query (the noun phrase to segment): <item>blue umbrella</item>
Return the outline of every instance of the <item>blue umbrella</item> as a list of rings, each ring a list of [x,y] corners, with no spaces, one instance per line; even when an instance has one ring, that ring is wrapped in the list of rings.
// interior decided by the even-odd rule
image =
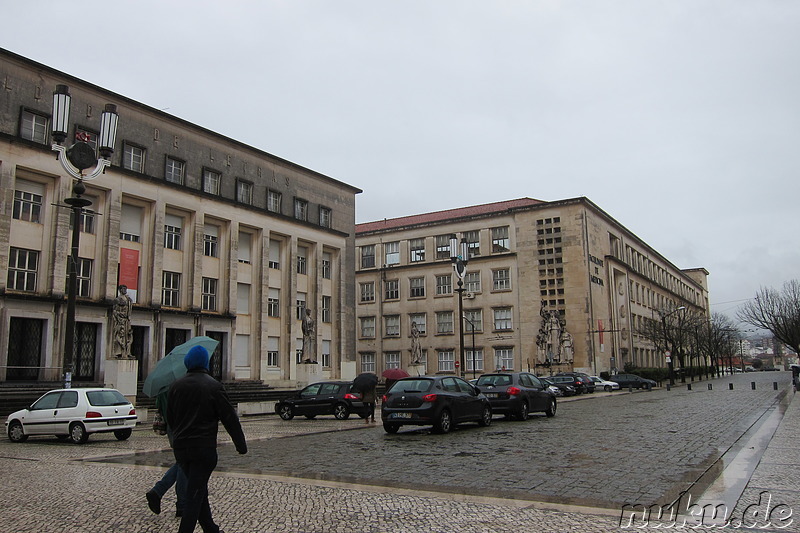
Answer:
[[[156,397],[161,393],[167,391],[172,383],[187,373],[184,363],[184,358],[191,348],[198,345],[202,346],[208,351],[209,355],[212,355],[219,343],[218,341],[206,336],[197,336],[182,344],[176,347],[166,356],[159,361],[153,370],[146,378],[143,387],[143,393],[150,397]]]

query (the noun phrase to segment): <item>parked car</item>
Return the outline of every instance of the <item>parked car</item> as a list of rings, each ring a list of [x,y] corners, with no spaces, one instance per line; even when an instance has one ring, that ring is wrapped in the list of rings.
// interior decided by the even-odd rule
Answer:
[[[492,423],[492,408],[488,399],[481,391],[461,378],[443,375],[445,376],[426,376],[406,378],[396,381],[382,397],[381,414],[384,428],[387,433],[396,433],[402,425],[432,425],[435,432],[447,433],[457,424],[473,421],[484,427]]]
[[[579,372],[560,372],[556,375],[566,376],[570,376],[575,378],[576,382],[575,386],[578,393],[584,392],[591,393],[595,392],[595,385],[588,374],[583,373]],[[583,389],[579,389],[578,380],[583,383]]]
[[[32,435],[54,435],[60,440],[70,440],[76,444],[84,444],[92,433],[112,432],[118,440],[126,440],[131,436],[137,417],[134,407],[121,393],[114,389],[98,388],[74,388],[72,389],[57,389],[46,393],[38,399],[29,407],[10,414],[6,421],[6,431],[9,439],[13,442],[24,442]]]
[[[484,374],[478,378],[476,386],[489,400],[493,413],[499,413],[518,420],[526,420],[530,412],[543,412],[548,417],[552,417],[556,414],[557,404],[556,397],[541,380],[532,374],[524,372],[500,372],[498,373]]]
[[[361,400],[361,393],[352,389],[352,382],[346,381],[324,381],[311,384],[298,392],[294,396],[280,400],[275,406],[275,412],[284,420],[290,420],[299,415],[312,419],[319,415],[333,415],[336,419],[343,420],[349,418],[350,414],[354,413],[364,419],[367,415],[367,407]]]
[[[617,382],[609,381],[604,380],[597,376],[590,376],[590,378],[594,383],[596,389],[600,389],[606,392],[610,392],[614,390],[619,390],[620,386]]]
[[[648,390],[658,385],[654,380],[645,378],[632,374],[617,374],[610,377],[610,381],[618,383],[621,388],[633,388],[640,389],[644,388]]]
[[[564,396],[573,396],[578,394],[578,391],[575,386],[575,381],[573,377],[569,376],[551,376],[545,379],[561,390]]]
[[[541,377],[537,376],[540,381],[545,384],[552,393],[557,397],[570,396],[575,394],[574,388],[569,385],[564,384],[561,388],[557,386],[548,378]]]

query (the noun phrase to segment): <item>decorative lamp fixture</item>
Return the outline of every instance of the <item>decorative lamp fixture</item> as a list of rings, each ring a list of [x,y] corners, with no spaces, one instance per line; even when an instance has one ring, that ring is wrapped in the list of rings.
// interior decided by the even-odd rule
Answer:
[[[98,152],[106,159],[110,158],[114,151],[115,140],[117,128],[118,116],[116,109],[116,105],[112,104],[106,104],[101,119],[101,126],[100,135],[98,139]]]
[[[52,121],[53,129],[52,134],[56,144],[61,145],[66,139],[69,126],[69,117],[71,101],[71,97],[68,86],[59,84],[53,94],[53,116]]]

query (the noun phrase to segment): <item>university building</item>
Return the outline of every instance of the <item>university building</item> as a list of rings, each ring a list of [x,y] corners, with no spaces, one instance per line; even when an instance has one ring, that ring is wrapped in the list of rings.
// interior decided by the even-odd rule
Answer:
[[[308,308],[316,324],[317,377],[326,379],[355,373],[355,196],[359,189],[12,53],[0,49],[0,273],[0,383],[62,380],[67,300],[67,274],[74,220],[64,201],[73,194],[73,179],[64,171],[52,147],[53,94],[58,84],[68,85],[72,101],[66,146],[80,139],[96,143],[103,106],[115,103],[119,117],[115,149],[105,173],[85,183],[90,206],[80,215],[73,383],[116,383],[107,373],[119,363],[112,354],[112,308],[119,284],[125,284],[131,297],[132,355],[140,381],[171,348],[196,335],[207,335],[220,342],[212,360],[212,373],[222,380],[259,380],[278,386],[294,386],[301,380],[302,318]]]
[[[412,347],[421,353],[421,365],[412,369],[422,373],[464,373],[467,377],[498,369],[532,371],[540,375],[564,371],[582,371],[594,375],[604,371],[622,371],[627,361],[640,366],[665,366],[664,355],[636,332],[644,319],[660,320],[659,312],[683,306],[692,311],[708,313],[707,270],[700,268],[681,270],[588,199],[584,197],[550,202],[526,198],[371,222],[356,225],[357,263],[357,342],[359,371],[383,372],[386,368],[412,368]],[[459,318],[459,278],[452,267],[450,241],[453,236],[469,251],[460,294],[463,313]],[[463,330],[464,362],[461,358],[461,334]]]

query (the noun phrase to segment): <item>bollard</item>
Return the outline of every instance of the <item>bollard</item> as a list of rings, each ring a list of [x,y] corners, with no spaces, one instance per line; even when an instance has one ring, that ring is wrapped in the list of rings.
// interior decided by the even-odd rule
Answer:
[[[669,391],[671,390],[671,386],[668,382],[668,384],[666,384],[666,390]]]
[[[773,390],[778,390],[778,384],[777,382],[773,382]]]
[[[709,391],[712,390],[712,385],[710,382],[708,385],[708,389]]]
[[[631,385],[629,385],[628,390],[629,393],[632,393],[633,391],[633,389]]]
[[[756,390],[756,384],[755,382],[751,382],[751,388],[752,390]]]
[[[734,388],[734,387],[733,383],[729,383],[729,390],[733,390]]]
[[[692,390],[692,384],[690,383],[688,384],[687,385],[687,390],[690,391]]]

